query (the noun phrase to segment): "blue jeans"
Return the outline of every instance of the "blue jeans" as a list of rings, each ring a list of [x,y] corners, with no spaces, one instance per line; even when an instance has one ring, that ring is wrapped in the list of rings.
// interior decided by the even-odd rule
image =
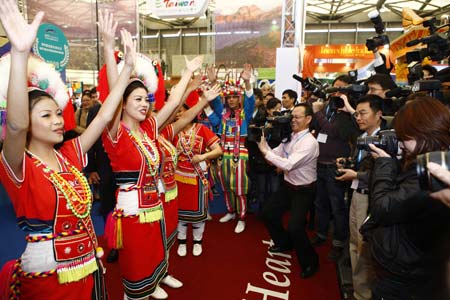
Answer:
[[[348,239],[349,231],[349,215],[347,206],[344,199],[346,184],[335,180],[336,174],[336,167],[333,165],[324,165],[318,164],[317,171],[317,179],[315,204],[317,219],[317,235],[322,238],[326,239],[328,235],[328,232],[331,216],[333,216],[333,224],[334,228],[333,241],[333,246],[344,246],[344,242]]]
[[[280,186],[283,174],[278,174],[273,170],[266,172],[259,172],[255,173],[256,185],[256,212],[259,213],[261,212],[265,202],[271,197],[273,193],[277,192]]]

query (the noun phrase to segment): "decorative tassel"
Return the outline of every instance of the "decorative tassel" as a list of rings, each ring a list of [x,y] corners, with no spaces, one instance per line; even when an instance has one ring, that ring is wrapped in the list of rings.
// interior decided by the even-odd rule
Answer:
[[[189,177],[181,175],[177,173],[175,175],[175,180],[182,183],[193,185],[197,185],[197,178],[195,177]]]
[[[57,267],[58,282],[61,284],[73,282],[78,281],[84,278],[90,274],[98,270],[98,265],[97,267],[96,259],[94,254],[91,254],[86,257],[73,261],[69,263],[59,263]]]
[[[169,202],[175,199],[176,199],[176,198],[178,194],[177,186],[176,185],[173,189],[166,191],[165,196],[165,202]]]
[[[116,235],[115,233],[116,238],[115,247],[111,247],[113,248],[118,249],[123,249],[123,243],[122,226],[122,222],[120,216],[116,221]]]
[[[116,221],[114,217],[113,218],[113,213],[109,213],[106,220],[105,224],[104,237],[107,242],[108,247],[110,248],[114,248],[116,245],[116,240],[115,229]]]

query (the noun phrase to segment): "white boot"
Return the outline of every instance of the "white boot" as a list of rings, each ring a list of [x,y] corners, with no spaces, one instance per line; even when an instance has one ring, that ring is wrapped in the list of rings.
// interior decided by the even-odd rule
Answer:
[[[187,255],[187,251],[186,244],[180,244],[178,245],[177,254],[181,257],[183,257]]]
[[[200,256],[202,253],[202,244],[198,243],[195,243],[193,246],[193,255],[196,256]]]
[[[228,213],[222,217],[219,221],[221,223],[225,223],[233,219],[235,219],[235,214],[233,213]]]
[[[246,225],[245,221],[241,220],[239,220],[236,226],[234,231],[238,234],[244,231],[246,226]]]
[[[168,298],[168,294],[158,285],[155,289],[153,293],[149,296],[155,299],[166,299]]]
[[[170,287],[171,288],[179,288],[183,286],[183,283],[177,279],[170,275],[168,275],[162,279],[161,282],[162,283]]]

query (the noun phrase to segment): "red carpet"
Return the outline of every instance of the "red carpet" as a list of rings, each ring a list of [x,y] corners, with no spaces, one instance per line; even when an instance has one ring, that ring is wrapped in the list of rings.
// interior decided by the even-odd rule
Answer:
[[[283,299],[334,300],[340,299],[335,264],[326,260],[326,255],[329,249],[329,245],[318,248],[320,259],[320,269],[311,279],[301,279],[299,265],[294,254],[270,255],[267,251],[268,246],[264,241],[268,242],[270,238],[263,224],[252,215],[248,216],[246,230],[240,234],[234,234],[235,221],[223,224],[218,222],[219,216],[215,215],[213,221],[207,222],[203,242],[203,254],[197,258],[192,255],[192,239],[188,239],[188,256],[179,258],[176,253],[177,243],[172,248],[169,264],[169,273],[184,283],[181,289],[171,289],[166,286],[162,286],[173,300],[235,300]],[[105,265],[107,269],[107,282],[111,300],[123,300],[122,286],[117,263]]]

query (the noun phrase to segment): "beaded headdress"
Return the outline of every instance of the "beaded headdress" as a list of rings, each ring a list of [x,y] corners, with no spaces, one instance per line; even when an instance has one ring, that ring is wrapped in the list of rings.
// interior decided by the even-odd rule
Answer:
[[[68,90],[65,84],[61,78],[59,72],[55,70],[53,66],[45,62],[36,56],[30,54],[28,61],[27,80],[28,78],[28,87],[32,89],[38,89],[43,91],[50,95],[56,102],[63,111],[69,100]],[[2,80],[0,80],[0,115],[1,131],[0,140],[4,140],[6,122],[7,100],[6,102],[9,81],[9,77],[11,61],[11,57],[9,53],[0,58],[0,74],[2,74]]]

